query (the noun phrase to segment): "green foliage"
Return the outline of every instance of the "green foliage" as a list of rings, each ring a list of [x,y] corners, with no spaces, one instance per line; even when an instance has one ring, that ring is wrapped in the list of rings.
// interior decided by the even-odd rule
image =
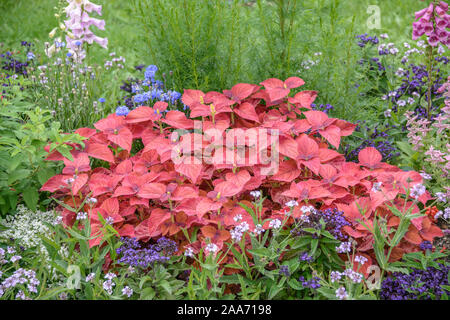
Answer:
[[[3,215],[16,208],[17,204],[23,201],[31,210],[37,210],[39,197],[38,189],[49,179],[57,173],[58,166],[51,162],[45,160],[48,154],[43,148],[49,144],[51,150],[55,150],[69,157],[71,147],[64,142],[82,143],[83,138],[76,134],[62,134],[59,122],[54,122],[50,111],[35,107],[30,102],[26,92],[22,92],[19,85],[13,83],[8,89],[8,100],[4,99],[0,109],[0,210]],[[49,202],[44,200],[40,205],[45,205]],[[16,81],[26,82],[23,78]]]
[[[242,15],[239,1],[205,0],[198,1],[194,0],[164,0],[139,0],[134,2],[136,12],[141,22],[144,33],[145,48],[152,59],[149,63],[155,64],[165,70],[173,70],[177,89],[188,88],[206,90],[224,88],[235,82],[241,73],[242,57],[241,47],[243,32],[241,23]]]

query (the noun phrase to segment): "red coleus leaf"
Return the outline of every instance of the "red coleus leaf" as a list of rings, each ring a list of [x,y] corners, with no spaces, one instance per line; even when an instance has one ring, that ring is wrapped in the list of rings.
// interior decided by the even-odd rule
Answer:
[[[302,181],[297,184],[294,182],[291,183],[290,189],[282,193],[282,195],[289,197],[295,198],[301,201],[314,199],[326,197],[330,195],[329,191],[321,187],[316,187],[311,185],[311,181]]]
[[[92,175],[89,181],[89,187],[93,193],[92,195],[93,197],[97,197],[100,195],[107,193],[113,193],[117,185],[122,179],[122,177],[113,175],[108,175],[100,173],[97,173]]]
[[[156,120],[156,116],[153,109],[147,106],[142,106],[130,111],[125,120],[129,123],[137,123],[141,122],[154,121]]]
[[[238,107],[233,109],[234,113],[235,113],[242,118],[245,119],[257,122],[259,122],[259,118],[255,110],[255,106],[248,102],[241,103]]]
[[[64,162],[65,166],[63,170],[63,174],[76,175],[82,172],[86,172],[90,170],[90,161],[88,156],[87,153],[79,152],[73,154],[74,161],[73,159],[73,161],[67,160],[69,159],[64,158]]]
[[[166,188],[165,184],[161,183],[153,182],[152,183],[148,183],[142,186],[137,194],[140,197],[146,199],[158,199],[166,192]]]
[[[199,90],[195,90],[187,89],[186,91],[185,89],[181,99],[184,104],[190,107],[194,106],[196,104],[204,104],[204,101],[205,93]]]
[[[303,112],[307,120],[311,125],[311,130],[314,131],[324,130],[325,128],[334,123],[336,119],[329,118],[326,113],[325,113],[321,111],[306,111],[308,112]]]
[[[271,101],[277,101],[284,98],[290,93],[290,89],[286,87],[284,82],[278,79],[272,78],[264,81],[260,83],[260,84],[264,86],[266,90],[268,96]]]
[[[341,138],[341,134],[340,130],[337,126],[331,125],[326,128],[327,129],[322,130],[319,130],[319,134],[324,137],[327,141],[337,149],[339,149],[339,146]]]
[[[247,98],[251,95],[257,90],[259,89],[259,86],[244,83],[240,83],[235,85],[230,89],[232,90],[225,90],[224,93],[227,97],[237,103],[239,103],[243,100]]]
[[[333,124],[338,127],[340,128],[340,132],[341,136],[347,136],[351,135],[357,126],[356,124],[353,124],[344,120],[338,119],[337,118]]]
[[[279,181],[290,182],[294,180],[300,175],[301,171],[297,166],[296,162],[294,160],[290,159],[291,160],[286,160],[280,163],[279,167],[278,172],[271,177],[274,180]]]
[[[40,189],[40,191],[44,191],[55,192],[63,188],[68,188],[67,180],[73,176],[69,175],[64,175],[60,174],[62,175],[56,175],[52,177],[48,180],[44,184]]]
[[[201,227],[201,231],[203,235],[203,236],[210,239],[212,243],[223,242],[229,239],[230,238],[230,234],[228,231],[224,230],[219,230],[212,226],[207,226]]]
[[[167,113],[165,118],[161,121],[175,128],[180,129],[192,129],[194,126],[194,121],[190,119],[187,119],[185,114],[184,113],[180,111],[172,110]]]
[[[121,129],[116,133],[113,133],[108,135],[108,139],[129,152],[131,151],[133,136],[132,132],[127,128],[125,127]]]
[[[289,77],[291,78],[286,79],[284,83],[286,87],[290,89],[299,87],[305,84],[304,80],[298,77]]]
[[[79,134],[79,135],[84,137],[89,138],[96,134],[98,132],[94,129],[90,128],[80,128],[76,130],[75,129],[74,133]]]
[[[202,164],[198,164],[194,163],[194,161],[192,157],[190,162],[188,158],[187,160],[188,164],[183,163],[177,164],[175,165],[175,169],[176,171],[190,179],[192,183],[196,183],[201,173],[203,168]],[[191,162],[191,164],[188,163]]]
[[[411,243],[418,245],[423,241],[422,237],[420,236],[419,232],[416,228],[411,226],[408,232],[405,234],[404,239]]]
[[[358,157],[359,163],[362,165],[372,169],[379,167],[381,163],[382,157],[382,156],[378,150],[372,147],[367,147],[359,152]]]
[[[94,127],[99,130],[107,134],[117,134],[119,130],[120,130],[125,127],[126,127],[126,122],[122,116],[118,116],[115,114],[110,114],[107,118],[99,120],[98,122],[94,124]]]
[[[281,136],[279,139],[279,152],[283,155],[288,157],[292,159],[297,159],[298,155],[299,155],[298,148],[299,148],[298,143],[296,140],[289,136]]]
[[[315,100],[317,96],[317,91],[302,91],[298,93],[293,97],[289,97],[288,100],[289,103],[294,104],[302,108],[311,109],[311,105]]]
[[[106,145],[98,143],[92,143],[88,144],[87,145],[86,150],[85,150],[88,155],[92,157],[112,163],[115,161],[114,156],[111,150]]]
[[[87,182],[89,178],[87,174],[78,174],[71,185],[73,194],[77,194],[80,189],[84,187]]]
[[[135,236],[135,229],[133,226],[129,224],[126,224],[124,225],[118,229],[118,232],[121,237],[125,237],[134,238]]]

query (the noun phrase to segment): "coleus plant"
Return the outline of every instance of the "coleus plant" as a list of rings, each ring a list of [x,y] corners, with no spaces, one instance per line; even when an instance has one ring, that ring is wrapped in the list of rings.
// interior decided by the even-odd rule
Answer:
[[[292,77],[284,81],[270,78],[259,85],[240,83],[229,90],[204,93],[199,90],[185,90],[181,100],[190,108],[190,116],[176,110],[167,111],[167,102],[158,102],[151,106],[140,106],[125,116],[112,114],[94,124],[95,128],[80,128],[75,132],[86,138],[84,147],[74,145],[72,162],[56,151],[50,152],[47,160],[64,161],[65,167],[62,173],[49,179],[40,190],[51,192],[63,204],[60,208],[65,225],[73,225],[77,214],[68,207],[81,207],[89,213],[92,235],[102,234],[101,219],[109,222],[122,237],[135,237],[144,242],[164,236],[176,241],[181,252],[187,248],[195,254],[208,246],[228,252],[227,247],[236,245],[230,234],[237,225],[247,222],[249,232],[266,231],[277,225],[271,221],[284,216],[287,201],[295,200],[297,205],[292,209],[292,215],[284,226],[288,227],[296,219],[309,212],[302,207],[309,206],[322,210],[329,208],[341,210],[350,224],[342,229],[357,242],[357,252],[373,258],[373,233],[366,229],[373,227],[374,215],[384,219],[389,227],[397,227],[401,220],[388,209],[393,205],[400,209],[408,208],[414,213],[431,198],[425,190],[414,198],[409,191],[422,183],[421,174],[411,171],[405,172],[394,166],[382,162],[381,154],[375,148],[366,148],[359,153],[359,163],[346,162],[344,156],[337,151],[341,138],[352,134],[356,126],[346,121],[330,117],[324,112],[311,110],[311,104],[317,96],[317,91],[301,91],[291,95],[292,90],[305,84],[301,78]],[[420,242],[442,235],[441,230],[425,215],[412,220],[407,233],[391,253],[391,260],[398,260],[405,253],[419,250]],[[250,193],[259,189],[266,197],[255,217],[248,213],[256,209]],[[270,143],[256,143],[250,134],[254,131],[268,133]],[[241,146],[224,140],[230,135],[234,138],[245,137]],[[263,153],[269,157],[277,170],[268,170],[269,165],[259,156]],[[91,158],[102,160],[105,166],[93,168]],[[91,246],[100,245],[101,236],[90,241]],[[221,263],[232,263],[233,259],[230,253]],[[231,160],[221,161],[224,156],[232,154]],[[250,239],[246,239],[246,248],[251,249]],[[197,130],[199,122],[204,131]],[[256,149],[256,156],[249,151]]]

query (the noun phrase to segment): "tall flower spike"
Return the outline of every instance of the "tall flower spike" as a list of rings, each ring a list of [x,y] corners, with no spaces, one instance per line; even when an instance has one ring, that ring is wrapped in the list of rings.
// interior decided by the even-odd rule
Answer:
[[[70,4],[64,9],[68,18],[65,22],[67,29],[70,33],[66,37],[68,47],[71,53],[75,55],[75,59],[80,62],[85,57],[85,53],[82,49],[83,42],[87,42],[89,44],[96,42],[106,50],[109,39],[96,36],[90,29],[92,25],[103,31],[105,27],[105,21],[97,18],[90,17],[88,13],[95,12],[100,15],[102,14],[102,6],[94,4],[87,0],[66,0]]]

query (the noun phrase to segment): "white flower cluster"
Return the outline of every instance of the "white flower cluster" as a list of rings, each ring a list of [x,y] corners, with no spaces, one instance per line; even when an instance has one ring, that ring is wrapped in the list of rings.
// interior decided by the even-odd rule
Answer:
[[[53,211],[44,212],[40,211],[33,212],[22,205],[17,206],[17,212],[14,216],[10,215],[0,223],[8,229],[6,231],[0,232],[0,238],[8,239],[12,237],[15,241],[26,249],[34,247],[37,247],[39,251],[45,255],[47,255],[47,251],[43,245],[40,235],[49,236],[50,230],[44,223],[53,224],[57,223],[60,217]]]
[[[241,240],[244,233],[249,230],[249,224],[245,221],[241,223],[240,224],[230,231],[231,237],[234,241],[238,242]]]

